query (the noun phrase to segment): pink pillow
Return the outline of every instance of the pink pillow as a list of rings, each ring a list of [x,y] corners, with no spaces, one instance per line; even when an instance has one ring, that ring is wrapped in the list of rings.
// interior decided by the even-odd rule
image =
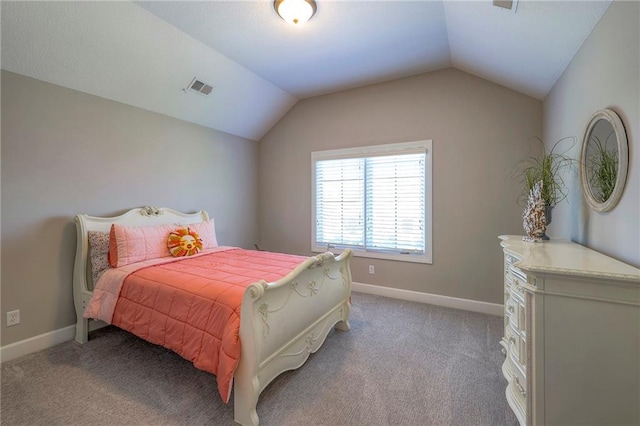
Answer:
[[[109,262],[112,267],[121,267],[133,263],[155,258],[166,257],[170,256],[166,243],[167,235],[175,229],[175,225],[164,225],[148,227],[130,226],[125,226],[117,224],[113,224],[110,231],[109,258]]]
[[[209,221],[184,225],[182,227],[187,227],[192,230],[196,232],[199,236],[203,243],[203,249],[206,249],[218,247],[218,244],[216,236],[214,222],[212,218]]]
[[[113,224],[110,231],[109,254],[109,264],[113,267],[121,267],[133,263],[151,259],[172,256],[167,246],[167,238],[170,233],[185,225],[163,225],[144,227]],[[217,247],[217,243],[213,221],[204,222],[186,225],[197,233],[202,240],[204,249]]]

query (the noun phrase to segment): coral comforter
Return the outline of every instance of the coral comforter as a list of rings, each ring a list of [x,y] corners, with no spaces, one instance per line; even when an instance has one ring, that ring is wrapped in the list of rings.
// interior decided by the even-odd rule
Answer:
[[[107,273],[98,281],[93,297],[100,300],[92,301],[85,312],[85,317],[103,319],[148,341],[169,348],[194,363],[196,367],[216,375],[220,395],[225,402],[229,400],[234,372],[239,362],[240,352],[239,330],[242,299],[247,286],[262,279],[268,282],[275,281],[285,276],[306,258],[299,256],[232,248],[226,248],[215,252],[192,257],[176,259],[171,258],[158,265],[146,266],[132,272],[119,272],[122,277],[118,290],[111,291],[118,296],[110,320],[97,314],[104,292],[100,287],[104,280],[109,281]]]

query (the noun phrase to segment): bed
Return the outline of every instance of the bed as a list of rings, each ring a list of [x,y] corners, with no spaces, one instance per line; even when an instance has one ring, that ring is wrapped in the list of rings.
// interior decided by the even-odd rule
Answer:
[[[242,286],[239,296],[237,336],[239,356],[229,384],[229,393],[233,387],[234,417],[236,422],[245,425],[257,425],[259,421],[256,409],[259,394],[278,374],[301,367],[310,355],[319,349],[332,329],[349,330],[351,279],[349,260],[352,254],[348,249],[337,257],[329,252],[311,257],[299,257],[290,270],[286,269],[291,256],[217,246],[214,229],[212,247],[192,256],[166,260],[174,266],[162,266],[165,260],[147,259],[137,263],[135,256],[130,264],[109,268],[98,280],[90,258],[96,251],[90,247],[96,235],[110,235],[109,250],[121,245],[114,243],[114,229],[136,229],[144,231],[166,227],[195,228],[203,224],[213,224],[205,210],[187,214],[167,208],[144,207],[133,209],[116,217],[94,217],[82,214],[76,216],[77,240],[73,285],[77,320],[75,341],[87,343],[89,331],[105,325],[102,321],[93,320],[99,315],[85,317],[85,311],[93,310],[104,283],[116,276],[122,276],[122,292],[134,285],[129,283],[138,280],[137,275],[150,275],[149,282],[155,283],[159,276],[179,275],[192,262],[200,261],[214,266],[223,264],[221,258],[230,258],[233,266],[214,275],[222,274],[229,281],[234,281],[235,272],[230,275],[228,271],[239,271],[237,280]],[[262,263],[268,277],[282,276],[276,280],[258,278],[248,283],[246,277],[258,272],[239,268]],[[137,313],[124,322],[135,332],[137,317],[144,316]],[[126,303],[120,300],[113,314],[114,320],[125,309]],[[157,284],[156,294],[163,294],[169,284]],[[179,272],[165,272],[153,268],[176,268]],[[236,254],[243,256],[242,266],[234,259]],[[194,266],[192,270],[204,275],[199,266]],[[182,339],[189,339],[189,334],[183,332]],[[111,251],[110,256],[120,258]],[[156,318],[153,311],[150,317]],[[149,338],[154,344],[156,339]]]

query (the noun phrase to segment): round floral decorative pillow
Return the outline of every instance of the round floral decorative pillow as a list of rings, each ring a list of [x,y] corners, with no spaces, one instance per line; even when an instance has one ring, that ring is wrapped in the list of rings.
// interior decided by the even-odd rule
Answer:
[[[203,243],[198,234],[188,228],[179,228],[169,234],[167,245],[171,254],[176,257],[189,256],[199,253],[203,247]]]

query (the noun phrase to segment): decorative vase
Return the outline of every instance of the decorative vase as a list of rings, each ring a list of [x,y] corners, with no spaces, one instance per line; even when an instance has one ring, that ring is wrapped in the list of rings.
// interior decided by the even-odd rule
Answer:
[[[542,190],[543,182],[539,180],[530,191],[527,205],[523,213],[523,227],[526,234],[523,238],[524,241],[531,242],[539,242],[550,239],[546,235],[546,223],[547,207],[542,198]]]
[[[546,235],[546,227],[551,223],[552,217],[552,212],[553,206],[549,205],[545,205],[544,213],[545,215],[545,221],[546,225],[540,237],[543,240],[547,240],[551,239]]]

